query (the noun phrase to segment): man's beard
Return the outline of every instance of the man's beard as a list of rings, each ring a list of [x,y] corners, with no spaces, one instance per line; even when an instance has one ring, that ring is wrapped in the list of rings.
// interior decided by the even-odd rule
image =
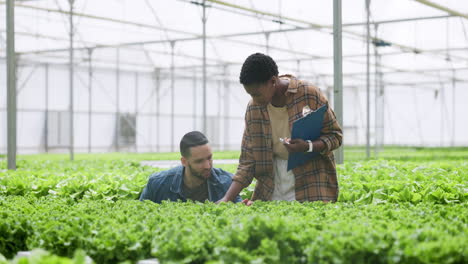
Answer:
[[[207,176],[209,177],[204,177],[202,173],[203,172],[198,172],[194,169],[192,167],[189,163],[188,166],[188,167],[192,176],[193,176],[204,181],[208,179],[211,175]],[[211,171],[211,170],[212,169],[208,170]]]

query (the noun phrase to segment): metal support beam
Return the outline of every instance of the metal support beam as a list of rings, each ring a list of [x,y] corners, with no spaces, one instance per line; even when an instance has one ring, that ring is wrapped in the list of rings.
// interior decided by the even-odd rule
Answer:
[[[135,128],[134,126],[135,137],[134,150],[137,154],[138,150],[137,133],[139,131],[137,130],[138,124],[138,102],[139,92],[138,94],[139,86],[139,73],[137,72],[135,72],[135,88],[134,86],[135,94],[135,103],[134,107],[135,121]]]
[[[93,100],[92,91],[93,76],[92,59],[92,55],[93,49],[88,49],[88,153],[92,153],[92,105],[93,103],[92,98]]]
[[[107,17],[104,17],[87,14],[70,11],[59,10],[50,8],[35,6],[17,3],[16,6],[17,7],[28,9],[44,11],[46,13],[55,13],[67,15],[73,15],[73,16],[101,21],[105,21],[125,25],[135,26],[135,27],[152,29],[157,30],[163,30],[161,31],[167,30],[175,33],[186,34],[193,34],[193,33],[185,31],[174,29],[170,29],[163,27],[155,26],[153,25],[140,23]],[[4,4],[4,2],[0,0],[0,4]]]
[[[316,24],[309,21],[298,19],[294,17],[288,17],[273,13],[263,11],[255,9],[249,8],[234,4],[223,1],[215,0],[205,0],[212,3],[231,8],[244,11],[248,13],[258,14],[260,19],[268,19],[272,18],[279,19],[284,22],[290,22],[297,23],[301,25],[305,25],[307,27],[327,34],[330,33],[331,26],[327,25]],[[414,47],[404,45],[382,39],[372,38],[372,41],[380,41],[384,42],[389,43],[393,46],[405,51],[410,51],[418,53],[422,51]],[[346,36],[350,36],[361,39],[366,39],[369,37],[350,30],[343,31],[341,32],[346,33]],[[216,5],[212,5],[212,8],[216,8]],[[367,21],[366,24],[370,24]],[[297,24],[292,24],[295,26]]]
[[[6,13],[7,37],[7,110],[7,161],[9,170],[16,170],[16,163],[17,141],[16,137],[17,129],[16,123],[17,119],[16,114],[16,62],[15,54],[14,17],[14,0],[7,0]]]
[[[301,30],[308,29],[306,30],[315,29],[321,31],[321,29],[331,29],[333,26],[325,25],[321,25],[298,19],[285,17],[278,14],[269,13],[223,2],[224,1],[218,1],[208,0],[208,1],[231,8],[242,10],[246,12],[257,14],[261,14],[260,18],[265,19],[269,19],[269,17],[277,18],[283,21],[287,20],[306,25],[305,27],[301,27],[295,26],[295,28],[284,30]],[[156,27],[149,25],[141,24],[109,18],[101,17],[97,17],[85,14],[75,13],[75,15],[94,19],[104,20],[112,22],[130,24],[141,27],[151,27],[160,30],[165,30],[193,36],[192,40],[203,37],[201,36],[190,32],[186,32],[170,29],[165,29]],[[401,45],[393,42],[392,45],[401,49],[402,51],[415,52],[421,53],[423,51],[412,47]],[[49,12],[68,13],[63,11],[38,7],[23,5],[19,4],[18,7],[30,8]],[[406,19],[383,21],[373,22],[376,23],[392,23],[408,21],[413,21],[419,18],[410,18]],[[347,34],[361,38],[366,38],[362,35],[351,31],[346,31]],[[148,45],[151,41],[149,42],[140,42],[130,43],[130,45],[141,45],[147,43]],[[251,43],[234,40],[228,40],[234,42],[247,44],[251,45],[255,45],[255,43]],[[435,19],[443,17],[441,16],[436,16],[432,17],[426,17],[420,19]],[[266,32],[254,32],[246,34],[263,34]],[[102,46],[117,46],[115,45],[99,45],[94,48]],[[212,5],[211,8],[219,8],[215,5]],[[223,38],[228,38],[225,36],[217,36]],[[51,52],[49,51],[37,51],[40,52]],[[348,24],[354,26],[358,24]],[[372,39],[376,41],[379,39]],[[328,34],[330,32],[324,32]],[[177,41],[183,41],[182,39]],[[378,41],[384,41],[383,39]],[[462,58],[456,58],[462,60]],[[118,46],[122,44],[117,44]]]
[[[379,117],[377,113],[378,113],[379,104],[378,103],[378,69],[379,71],[378,62],[378,57],[377,59],[378,53],[378,49],[377,45],[373,44],[374,54],[374,65],[375,63],[374,70],[374,157],[377,158],[378,156],[378,133],[379,131],[377,127]],[[378,25],[374,25],[374,35],[377,36]]]
[[[228,79],[227,78],[229,73],[228,72],[228,65],[224,65],[224,73],[223,71],[224,79],[224,130],[224,149],[225,151],[229,149],[229,145],[230,125],[230,117],[229,119],[230,111],[230,99],[231,101],[230,93],[230,89],[229,85],[230,83]]]
[[[299,80],[302,76],[301,71],[301,60],[298,59],[296,62],[296,71],[297,77]]]
[[[385,90],[384,75],[380,70],[379,73],[379,80],[380,78],[379,87],[379,92],[381,99],[380,98],[381,110],[381,114],[380,112],[381,118],[381,138],[382,146],[381,150],[383,150],[384,145],[385,141],[385,123],[386,125],[385,118],[385,112],[386,114],[385,108],[386,104],[385,97],[386,97]],[[381,57],[378,58],[381,60]]]
[[[206,13],[206,0],[203,0],[203,15],[202,19],[203,29],[202,40],[203,38],[203,99],[202,103],[203,111],[203,128],[202,132],[206,135],[207,131],[207,99],[206,101],[207,93],[207,83],[206,60],[206,24],[207,20]]]
[[[341,0],[333,0],[333,23],[334,56],[334,110],[336,114],[339,125],[343,128],[343,90],[342,67],[342,30],[341,26],[342,22],[342,15]],[[335,151],[337,155],[336,160],[338,164],[343,164],[344,160],[343,145]]]
[[[160,69],[156,68],[155,71],[155,80],[156,100],[156,151],[159,152],[160,150],[160,124]],[[150,129],[152,126],[151,124]],[[151,132],[150,135],[152,134]]]
[[[74,27],[73,16],[74,0],[69,0],[70,9],[69,16],[69,35],[70,39],[69,43],[70,47],[69,52],[69,87],[70,91],[69,99],[70,97],[69,107],[70,121],[69,119],[70,132],[69,130],[70,144],[69,148],[70,156],[70,160],[74,161],[74,117],[73,113],[74,109],[74,79],[73,81],[74,73],[74,47],[73,49],[74,41]]]
[[[192,35],[197,35],[190,32],[174,29],[170,29],[153,25],[133,22],[124,20],[105,17],[96,16],[88,14],[74,12],[74,17],[80,17],[102,21],[108,21],[106,22],[116,23],[138,27],[164,31],[168,31],[181,34]],[[390,20],[386,20],[371,22],[371,24],[385,24],[416,21],[422,20],[441,19],[454,16],[456,15],[445,15],[443,16],[432,16],[412,18],[406,18]],[[49,13],[57,13],[69,15],[69,12],[61,10],[21,4],[16,3],[16,7],[22,8],[43,11]],[[306,30],[310,30],[312,27],[300,27],[296,26],[290,29],[285,29],[270,31],[273,32],[277,32],[279,33],[287,31]],[[355,26],[366,25],[365,21],[360,23],[352,23],[342,24],[342,27],[350,27]],[[278,14],[269,14],[278,19],[285,18],[279,14]],[[247,34],[263,34],[267,31],[258,31],[260,32],[244,33]],[[332,28],[332,25],[318,25],[326,28]],[[262,16],[255,15],[255,18],[262,18]],[[0,1],[0,5],[5,3],[4,1]],[[37,36],[37,34],[33,34],[33,36]],[[246,13],[242,14],[246,16]]]
[[[45,75],[45,81],[44,85],[45,95],[45,109],[44,128],[44,151],[47,153],[49,150],[48,136],[49,130],[48,130],[49,110],[49,66],[47,63],[44,67]]]
[[[196,115],[197,111],[197,80],[196,69],[193,69],[193,85],[192,89],[193,89],[192,93],[193,101],[193,106],[192,117],[193,125],[192,129],[195,130],[196,130],[197,124],[197,119]]]
[[[452,72],[453,77],[452,80],[452,129],[451,144],[452,148],[455,144],[455,140],[456,122],[456,107],[455,109],[456,101],[456,81],[455,77],[456,73],[454,69]]]
[[[377,158],[380,151],[381,151],[384,141],[384,120],[385,118],[384,105],[383,78],[380,65],[381,63],[381,57],[378,50],[378,45],[374,45],[374,52],[375,68],[374,75],[375,73],[374,82],[374,99],[375,97],[374,103],[375,111],[374,115],[375,129],[375,135],[374,156]],[[374,33],[376,37],[378,34],[378,24],[374,24]]]
[[[216,148],[219,152],[222,148],[221,142],[222,140],[221,131],[221,125],[222,115],[222,111],[221,100],[218,100],[217,105],[217,111],[216,122],[213,122],[213,124],[211,127],[212,134],[212,138],[216,139]],[[217,83],[217,94],[219,99],[223,98],[224,90],[223,80],[219,80],[215,83]]]
[[[174,50],[175,42],[171,42],[171,71],[170,76],[171,84],[170,82],[171,100],[171,136],[170,151],[173,152],[175,151],[175,140],[174,136],[175,132],[174,118],[175,110],[175,93],[174,88],[175,90],[174,81],[174,54]]]
[[[453,15],[443,15],[441,16],[430,16],[422,17],[408,18],[389,20],[383,20],[379,21],[369,22],[369,24],[374,25],[389,24],[406,22],[410,22],[426,20],[443,19],[454,17]],[[351,23],[343,24],[343,27],[362,26],[368,25],[367,24],[367,22],[361,22],[357,23]]]
[[[424,0],[414,0],[416,1],[423,4],[434,8],[448,13],[449,14],[456,16],[462,17],[466,19],[468,19],[468,14],[464,14],[455,10],[451,9],[441,5],[435,3],[430,1]]]
[[[116,108],[115,135],[115,151],[118,152],[120,151],[119,141],[120,133],[120,50],[118,47],[116,50],[116,76],[115,74],[116,82]]]
[[[444,115],[445,99],[445,85],[442,83],[440,83],[440,89],[439,93],[440,103],[440,147],[443,147],[444,145],[444,134],[445,136],[444,129],[444,122],[446,115]]]
[[[369,22],[370,16],[370,0],[366,0],[365,4],[366,12],[367,25],[366,26],[367,39],[366,44],[366,157],[370,159],[370,26]]]

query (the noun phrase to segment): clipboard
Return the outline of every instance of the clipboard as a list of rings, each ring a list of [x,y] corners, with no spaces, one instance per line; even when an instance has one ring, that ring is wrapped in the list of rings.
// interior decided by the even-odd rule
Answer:
[[[328,105],[326,104],[311,112],[305,116],[293,122],[291,134],[291,139],[300,138],[304,140],[315,140],[320,137],[323,124],[324,114],[328,109]],[[320,154],[316,152],[305,153],[299,152],[295,152],[293,153],[289,153],[287,171],[289,171],[295,168],[304,164],[308,161]]]

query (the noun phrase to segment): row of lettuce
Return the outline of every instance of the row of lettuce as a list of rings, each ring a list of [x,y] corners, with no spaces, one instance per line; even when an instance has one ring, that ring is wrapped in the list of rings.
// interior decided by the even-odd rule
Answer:
[[[462,263],[468,263],[468,207],[466,203],[441,204],[427,203],[392,203],[376,205],[341,203],[318,203],[258,202],[249,208],[240,204],[186,203],[167,203],[159,204],[129,200],[112,201],[102,200],[77,200],[62,197],[0,196],[0,252],[10,260],[18,251],[41,248],[58,255],[72,257],[78,249],[84,250],[96,263],[117,263],[126,261],[133,263],[142,259],[157,258],[163,263]]]
[[[94,262],[86,254],[83,250],[78,249],[72,258],[65,257],[56,255],[50,252],[46,251],[42,249],[36,249],[27,252],[27,255],[20,255],[10,260],[9,260],[0,254],[0,264],[93,264]]]
[[[18,171],[7,171],[5,161],[0,161],[0,263],[83,263],[83,257],[86,253],[98,263],[133,263],[138,260],[156,257],[163,263],[468,263],[468,242],[466,236],[468,229],[468,162],[462,160],[428,161],[424,162],[379,160],[351,162],[338,166],[340,189],[339,203],[330,204],[312,203],[257,202],[251,207],[231,204],[165,203],[161,205],[136,201],[149,176],[160,169],[143,166],[137,161],[104,159],[85,159],[71,162],[58,159],[50,161],[29,159],[18,161]],[[15,257],[16,252],[40,248],[48,251],[37,251],[28,259],[5,260]],[[255,183],[243,191],[242,197],[249,198]],[[219,165],[226,170],[234,173],[236,165]]]
[[[409,202],[413,203],[428,202],[443,204],[452,203],[462,203],[468,201],[468,162],[453,161],[439,162],[412,162],[375,160],[362,162],[351,162],[338,167],[340,190],[339,201],[368,204]],[[72,162],[66,161],[33,161],[20,161],[18,171],[0,170],[0,195],[30,195],[38,197],[48,196],[59,197],[69,197],[76,200],[133,200],[138,198],[150,175],[160,169],[140,165],[138,162],[130,161],[95,160],[85,160]],[[242,193],[243,198],[250,198],[254,183]],[[223,165],[224,169],[235,173],[236,165]]]

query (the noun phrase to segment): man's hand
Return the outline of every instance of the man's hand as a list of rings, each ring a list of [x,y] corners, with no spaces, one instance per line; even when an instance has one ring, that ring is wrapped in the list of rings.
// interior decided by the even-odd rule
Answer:
[[[224,196],[223,198],[215,202],[215,204],[219,204],[223,202],[229,202],[229,200],[227,200]]]
[[[302,139],[291,139],[287,142],[289,142],[289,144],[282,144],[285,146],[289,153],[298,152],[304,152],[308,151],[309,147],[308,143]]]
[[[245,204],[247,206],[251,206],[254,202],[248,199],[244,199],[241,203]]]
[[[218,204],[224,202],[230,202],[234,200],[243,188],[241,184],[239,182],[235,181],[233,181],[230,186],[223,198],[222,198],[218,201],[215,203]]]

